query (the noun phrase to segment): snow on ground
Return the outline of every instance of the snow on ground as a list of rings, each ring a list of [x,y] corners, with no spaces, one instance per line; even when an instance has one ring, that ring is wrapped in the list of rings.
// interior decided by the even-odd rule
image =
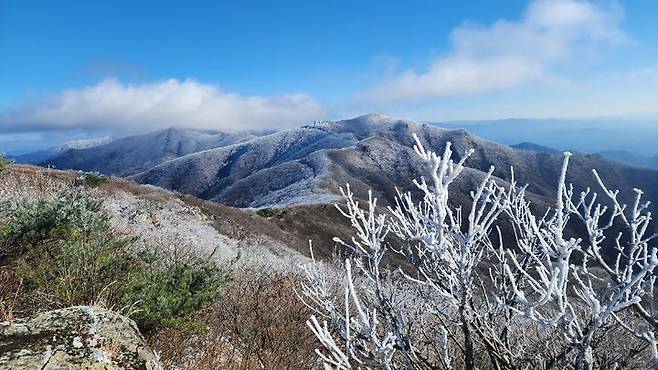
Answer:
[[[249,236],[243,239],[235,239],[222,234],[213,227],[211,219],[200,209],[181,200],[172,192],[150,186],[133,185],[127,186],[114,186],[113,181],[118,185],[125,180],[112,179],[106,187],[85,190],[103,200],[103,208],[111,217],[113,225],[119,232],[138,237],[136,247],[149,247],[162,252],[168,258],[184,258],[190,256],[206,258],[211,257],[220,263],[236,260],[236,266],[244,266],[273,269],[279,271],[296,271],[299,264],[304,262],[308,259],[280,242],[266,236]],[[22,198],[50,197],[58,191],[73,187],[74,174],[60,171],[49,171],[33,167],[21,167],[11,174],[0,179],[0,202],[7,200],[17,201]]]
[[[152,247],[177,255],[211,256],[219,262],[228,262],[238,257],[237,265],[253,265],[281,270],[292,271],[300,263],[305,261],[305,257],[291,250],[280,242],[266,237],[252,237],[242,240],[237,240],[221,234],[212,227],[211,220],[198,208],[191,206],[176,198],[173,193],[157,190],[157,196],[137,196],[123,191],[107,192],[103,195],[105,201],[104,205],[117,227],[140,237],[140,245]]]

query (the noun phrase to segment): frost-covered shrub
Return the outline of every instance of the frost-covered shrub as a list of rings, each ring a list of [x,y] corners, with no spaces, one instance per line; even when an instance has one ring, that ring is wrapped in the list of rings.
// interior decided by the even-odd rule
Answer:
[[[0,259],[12,253],[21,254],[31,248],[45,250],[58,246],[60,241],[64,241],[75,238],[86,238],[109,235],[110,227],[109,217],[100,211],[102,203],[83,191],[67,190],[61,190],[51,199],[41,197],[5,200],[0,203],[0,215],[2,222]]]
[[[658,367],[656,276],[658,264],[657,235],[651,233],[651,215],[637,188],[635,200],[629,207],[618,202],[618,191],[609,190],[594,171],[604,202],[597,201],[597,195],[589,188],[579,194],[565,181],[570,154],[566,152],[554,209],[535,216],[525,195],[525,187],[518,187],[514,179],[506,186],[492,177],[493,167],[472,191],[470,207],[456,207],[450,200],[449,186],[460,176],[471,151],[453,163],[450,142],[441,156],[424,148],[416,137],[416,151],[427,167],[428,177],[413,181],[422,197],[418,200],[409,193],[398,193],[394,206],[382,211],[370,193],[364,208],[348,188],[344,192],[347,206],[338,208],[351,223],[355,233],[350,241],[333,239],[349,252],[345,265],[345,279],[333,279],[321,263],[314,261],[302,267],[306,277],[300,296],[315,312],[307,323],[322,346],[319,354],[327,369],[421,369],[480,368],[513,369]],[[398,253],[409,263],[404,270],[392,271],[381,264],[386,253]],[[567,223],[577,223],[585,232],[582,238],[565,236]],[[506,223],[516,242],[505,245],[500,223]],[[616,255],[611,262],[603,255],[610,252]]]
[[[68,178],[68,174],[62,173],[55,175],[50,170],[39,169],[35,167],[21,167],[14,168],[8,176],[0,176],[0,203],[3,204],[7,202],[17,202],[23,199],[30,199],[41,198],[50,199],[60,191],[70,189],[72,183]]]

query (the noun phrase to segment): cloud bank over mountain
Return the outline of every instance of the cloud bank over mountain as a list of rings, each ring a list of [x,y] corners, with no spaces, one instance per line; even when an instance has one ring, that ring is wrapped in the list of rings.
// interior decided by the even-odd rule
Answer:
[[[624,12],[616,3],[604,4],[575,0],[535,0],[529,4],[519,20],[499,20],[487,26],[466,22],[452,31],[450,36],[451,48],[448,53],[433,60],[425,71],[407,70],[375,87],[358,95],[359,100],[392,101],[418,99],[467,93],[478,93],[512,88],[530,81],[560,81],[564,78],[555,71],[562,64],[590,52],[601,44],[617,43],[625,41],[625,36],[619,27]]]
[[[296,93],[249,95],[242,90],[226,91],[221,86],[242,86],[233,80],[217,78],[221,85],[192,79],[167,79],[169,69],[150,82],[129,83],[123,78],[90,82],[82,87],[67,88],[38,99],[24,100],[14,97],[11,102],[0,103],[0,151],[23,152],[53,145],[51,133],[70,131],[61,142],[73,139],[147,132],[173,126],[185,128],[213,129],[229,133],[276,130],[298,126],[310,121],[380,111],[432,121],[473,120],[516,117],[555,118],[617,116],[655,112],[658,82],[655,61],[629,57],[625,54],[637,36],[624,20],[624,10],[616,0],[532,0],[523,8],[495,15],[488,22],[474,23],[461,16],[443,30],[448,41],[433,58],[422,56],[431,49],[429,33],[422,33],[423,49],[410,56],[401,51],[393,52],[391,56],[402,67],[377,72],[375,77],[364,80],[346,70],[345,76],[362,81],[354,84],[325,80],[316,83],[301,69],[294,68],[287,76],[284,85],[272,89],[265,77],[254,85],[269,91],[288,91],[288,80]],[[47,145],[33,140],[19,145],[17,138],[2,136],[45,132]],[[370,52],[357,55],[337,53],[355,67],[380,54]],[[204,75],[192,68],[182,67],[193,76]],[[629,20],[633,19],[632,7],[625,4]],[[266,64],[260,72],[276,75]],[[651,46],[638,43],[635,47],[650,50]],[[336,91],[332,92],[332,85],[345,85]],[[304,43],[294,44],[296,49],[304,49]]]
[[[222,90],[216,86],[202,83],[190,79],[182,81],[175,79],[143,84],[125,84],[113,79],[106,79],[97,84],[78,89],[69,89],[41,100],[23,103],[0,113],[0,132],[9,132],[80,128],[109,128],[126,132],[146,131],[172,126],[220,130],[226,132],[278,129],[302,124],[310,120],[323,118],[324,108],[320,102],[306,94],[289,94],[273,96],[246,96]]]

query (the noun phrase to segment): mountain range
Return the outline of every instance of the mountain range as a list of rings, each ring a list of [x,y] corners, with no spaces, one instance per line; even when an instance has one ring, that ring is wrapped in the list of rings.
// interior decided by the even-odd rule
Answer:
[[[608,150],[604,151],[593,153],[611,161],[630,166],[655,170],[658,169],[658,156],[644,156],[633,152],[622,150]],[[537,144],[528,142],[524,142],[519,144],[509,145],[513,148],[522,150],[540,152],[550,154],[560,154],[560,151],[552,148]]]
[[[578,152],[593,154],[597,154],[607,159],[632,166],[653,169],[658,169],[658,148],[654,145],[658,138],[658,115],[640,115],[636,116],[578,119],[512,119],[436,122],[431,124],[446,128],[463,128],[476,135],[504,144],[513,146],[524,145],[526,150],[535,150],[539,147],[548,148],[552,150]],[[533,149],[526,145],[539,146]]]
[[[596,153],[603,157],[614,161],[619,163],[651,169],[658,170],[658,156],[647,156],[635,153],[630,151],[620,150],[609,150],[607,151],[603,151]]]
[[[590,118],[562,118],[540,119],[525,118],[461,121],[433,122],[437,126],[448,128],[463,128],[474,134],[505,144],[511,145],[522,142],[530,142],[560,150],[573,150],[586,153],[594,153],[609,150],[619,150],[630,151],[645,156],[651,156],[658,155],[658,149],[654,146],[658,137],[658,115],[644,115],[640,116],[629,116]]]
[[[494,176],[502,183],[507,185],[511,178],[510,166],[514,168],[517,181],[529,184],[530,194],[539,208],[550,206],[548,199],[554,194],[562,159],[559,153],[548,148],[526,144],[514,148],[478,137],[463,129],[448,129],[429,124],[377,114],[369,114],[351,119],[295,128],[260,136],[172,128],[148,134],[127,137],[89,148],[69,150],[40,164],[59,168],[99,172],[128,178],[142,184],[151,184],[226,205],[244,208],[265,208],[334,203],[339,197],[339,188],[349,182],[356,195],[363,196],[370,188],[385,202],[390,202],[396,188],[412,191],[411,180],[424,174],[413,150],[414,134],[429,148],[441,153],[447,141],[452,142],[455,160],[469,149],[474,149],[474,154],[466,163],[469,169],[455,186],[454,200],[467,204],[472,186],[485,175],[490,166],[495,166]],[[599,156],[578,153],[572,159],[568,179],[579,189],[594,185],[591,169],[595,167],[612,188],[621,189],[623,194],[632,195],[633,186],[644,189],[649,199],[658,195],[658,172],[615,163]]]

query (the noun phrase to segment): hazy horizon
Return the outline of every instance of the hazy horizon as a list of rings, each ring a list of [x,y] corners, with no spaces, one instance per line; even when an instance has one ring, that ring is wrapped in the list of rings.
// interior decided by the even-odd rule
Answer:
[[[658,151],[653,144],[658,138],[658,114],[644,114],[603,117],[527,118],[521,117],[486,119],[439,121],[416,119],[412,117],[401,117],[434,124],[446,128],[463,128],[475,135],[504,144],[511,145],[527,142],[544,146],[558,150],[573,150],[588,153],[596,153],[608,151],[623,151],[644,156],[658,156]],[[154,130],[148,129],[135,132],[113,132],[107,129],[67,130],[55,130],[43,133],[15,134],[10,143],[5,142],[1,151],[9,155],[21,155],[47,149],[73,141],[110,137],[117,139],[133,135],[153,132],[166,128],[159,128]],[[291,125],[291,128],[313,122],[309,121]],[[0,134],[0,143],[9,135]],[[353,116],[336,118],[338,119],[351,119]],[[583,140],[583,136],[589,136],[588,142]],[[214,129],[187,127],[191,129]],[[266,130],[260,133],[267,133],[273,130]],[[565,141],[565,132],[569,133]],[[174,125],[169,127],[186,127]],[[383,112],[376,113],[388,114]]]

